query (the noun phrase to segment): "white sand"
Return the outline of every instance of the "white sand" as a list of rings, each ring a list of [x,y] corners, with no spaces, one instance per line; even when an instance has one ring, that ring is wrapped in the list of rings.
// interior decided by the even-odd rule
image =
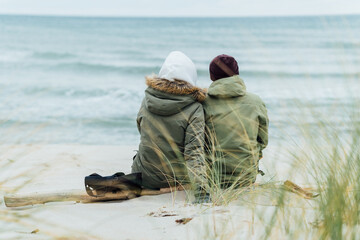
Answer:
[[[258,205],[254,208],[243,199],[235,202],[228,206],[213,207],[188,204],[185,192],[178,192],[174,194],[165,194],[157,196],[146,196],[130,200],[87,204],[70,202],[56,203],[51,203],[15,209],[6,208],[2,202],[0,206],[0,239],[104,239],[231,239],[256,239],[263,234],[265,220],[260,218],[269,215],[275,209],[271,197],[263,197],[258,200]],[[137,146],[45,145],[0,146],[0,197],[16,189],[19,193],[66,191],[70,189],[83,189],[84,176],[96,172],[102,175],[111,175],[119,170],[129,174],[132,161]],[[286,172],[290,167],[285,164],[279,165],[277,161],[269,162],[271,153],[266,153],[268,158],[264,158],[262,167],[267,173],[267,177],[261,180],[272,178],[276,171],[275,179],[288,178]],[[312,202],[295,197],[292,202],[293,205],[306,207]],[[189,217],[194,218],[187,225],[178,225],[174,220]],[[164,212],[176,214],[176,216],[160,217],[154,217]],[[303,208],[295,208],[295,211],[308,214]],[[38,233],[29,234],[38,228]],[[20,189],[25,181],[30,181]],[[154,216],[148,216],[152,211]]]

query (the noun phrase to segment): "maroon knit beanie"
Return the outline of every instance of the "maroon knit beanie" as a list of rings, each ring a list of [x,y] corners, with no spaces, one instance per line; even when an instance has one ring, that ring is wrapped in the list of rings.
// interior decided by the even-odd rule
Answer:
[[[238,65],[236,60],[232,57],[228,55],[223,54],[214,58],[211,62],[209,67],[210,77],[212,81],[215,81],[219,79],[224,78],[230,77],[239,74]]]

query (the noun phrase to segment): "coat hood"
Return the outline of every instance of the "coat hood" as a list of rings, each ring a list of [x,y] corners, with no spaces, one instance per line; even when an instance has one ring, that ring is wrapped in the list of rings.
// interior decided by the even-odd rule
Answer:
[[[192,85],[196,85],[197,79],[197,73],[196,68],[192,60],[183,53],[179,51],[173,51],[168,55],[159,72],[158,76],[161,78],[169,80],[181,80],[186,81],[192,84]]]
[[[246,87],[245,84],[241,78],[237,75],[234,76],[213,81],[208,90],[208,95],[213,97],[220,98],[228,98],[237,97],[245,95],[246,91]]]
[[[184,108],[193,103],[198,102],[202,102],[206,99],[206,94],[205,90],[196,87],[185,81],[177,80],[172,81],[165,79],[154,77],[146,77],[146,83],[148,87],[145,92],[145,107],[151,112],[155,114],[160,115],[166,116],[175,114],[179,112]]]

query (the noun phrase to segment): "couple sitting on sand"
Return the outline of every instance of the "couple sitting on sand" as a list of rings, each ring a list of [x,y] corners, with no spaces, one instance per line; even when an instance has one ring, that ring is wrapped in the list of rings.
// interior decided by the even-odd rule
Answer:
[[[233,57],[226,55],[219,55],[212,60],[209,67],[212,82],[207,92],[200,88],[196,87],[197,75],[195,65],[186,55],[178,51],[174,51],[169,54],[162,66],[158,76],[146,77],[147,90],[137,117],[137,126],[141,136],[138,154],[133,158],[132,173],[141,173],[143,187],[152,189],[193,183],[195,187],[195,196],[197,201],[208,201],[208,188],[213,184],[224,188],[248,186],[255,182],[258,172],[258,162],[262,155],[262,151],[268,144],[268,120],[266,107],[259,97],[246,91],[246,87],[243,81],[239,76],[238,64]]]

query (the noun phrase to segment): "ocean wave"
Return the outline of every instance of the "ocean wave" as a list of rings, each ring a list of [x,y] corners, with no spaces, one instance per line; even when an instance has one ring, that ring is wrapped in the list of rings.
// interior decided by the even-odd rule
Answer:
[[[353,51],[359,50],[360,46],[360,42],[345,42],[339,41],[337,42],[327,42],[321,43],[320,42],[319,47],[333,49],[350,49],[355,50]]]
[[[75,118],[77,117],[72,118],[64,117],[63,119],[55,118],[34,119],[25,120],[17,119],[0,119],[0,128],[5,128],[9,129],[12,127],[16,128],[20,126],[26,126],[49,127],[57,127],[59,128],[69,126],[85,127],[98,128],[110,128],[119,129],[136,128],[136,116],[120,116],[116,118],[107,117],[99,118]]]
[[[139,89],[133,90],[129,89],[111,88],[78,88],[70,86],[62,86],[64,87],[56,86],[49,87],[47,86],[29,86],[20,90],[24,95],[29,96],[38,95],[42,97],[48,96],[61,97],[68,97],[74,99],[79,98],[84,99],[102,97],[109,97],[113,99],[120,99],[129,98],[135,99],[139,98],[143,96],[143,92],[138,90]],[[18,92],[19,97],[20,96]]]
[[[74,54],[68,53],[50,52],[35,52],[30,56],[33,58],[43,59],[48,60],[54,60],[67,59],[76,57],[76,55]]]
[[[142,66],[119,66],[107,64],[92,63],[80,62],[73,62],[71,63],[61,63],[51,67],[52,70],[65,71],[85,72],[92,73],[117,73],[138,74],[147,75],[158,71],[158,67]]]
[[[42,94],[42,96],[46,95],[57,96],[61,96],[82,97],[86,97],[88,96],[95,97],[107,95],[112,92],[111,90],[99,89],[101,88],[95,89],[78,89],[66,87],[49,87],[35,86],[32,86],[25,88],[22,90],[25,95],[35,95]]]
[[[136,122],[136,115],[134,116],[130,116],[114,118],[75,118],[59,119],[55,118],[40,120],[1,119],[0,120],[0,129],[4,129],[10,132],[15,131],[19,128],[25,127],[32,128],[39,128],[43,129],[48,128],[57,129],[60,134],[62,128],[75,128],[83,130],[88,129],[98,129],[118,131],[129,131],[137,133]],[[302,120],[295,122],[293,118],[289,118],[289,112],[278,112],[270,112],[269,117],[271,117],[272,128],[281,128],[289,126],[296,127],[300,124],[306,124],[315,126],[324,121],[324,115],[315,115],[314,113],[302,112]],[[338,115],[337,117],[331,120],[327,119],[326,122],[329,126],[342,126],[347,129],[351,129],[354,124],[360,124],[360,120],[349,119],[345,116]],[[338,109],[337,113],[341,113],[342,109]],[[299,114],[295,110],[294,114]]]
[[[245,70],[241,70],[240,68],[239,73],[240,71],[240,76],[246,77],[263,78],[280,78],[297,79],[301,78],[308,79],[313,79],[334,78],[348,79],[351,78],[357,78],[360,76],[360,72],[303,72],[305,73],[286,71],[267,71]],[[209,74],[209,70],[207,69],[199,69],[198,71],[198,75],[201,76],[208,76]]]

